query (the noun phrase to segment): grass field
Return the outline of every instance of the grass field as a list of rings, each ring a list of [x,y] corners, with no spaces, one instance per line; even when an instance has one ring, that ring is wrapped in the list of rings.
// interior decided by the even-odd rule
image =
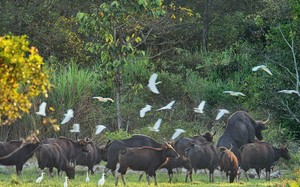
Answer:
[[[229,186],[287,186],[296,187],[300,185],[295,173],[295,172],[286,174],[282,178],[278,179],[273,179],[269,182],[267,182],[263,179],[260,180],[256,179],[250,179],[248,182],[243,175],[240,181],[230,184],[226,182],[222,182],[221,176],[215,176],[215,183],[208,183],[208,175],[203,173],[193,175],[193,182],[184,183],[185,177],[183,173],[175,173],[173,179],[173,183],[168,183],[168,175],[164,172],[158,171],[157,175],[158,187],[187,187],[202,186],[206,187]],[[35,168],[24,168],[21,176],[19,177],[16,176],[14,167],[8,167],[0,170],[0,186],[3,187],[15,186],[22,187],[62,187],[64,182],[64,173],[61,180],[57,175],[53,178],[50,178],[48,172],[46,172],[42,181],[41,184],[36,184],[35,181],[39,175],[38,169],[34,167]],[[102,173],[98,171],[94,175],[90,176],[90,180],[89,184],[85,183],[86,173],[86,168],[76,168],[76,175],[74,180],[68,180],[68,187],[96,187]],[[137,187],[148,186],[147,182],[145,177],[143,177],[141,183],[138,182],[138,178],[139,174],[130,172],[125,175],[127,186],[133,187]],[[109,187],[115,186],[115,178],[109,173],[106,178],[104,186]],[[120,187],[124,186],[120,177],[119,182]],[[155,186],[152,178],[150,186]]]

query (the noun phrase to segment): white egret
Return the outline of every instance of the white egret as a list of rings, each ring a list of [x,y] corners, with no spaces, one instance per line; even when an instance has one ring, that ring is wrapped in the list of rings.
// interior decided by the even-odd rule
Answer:
[[[113,102],[115,101],[111,98],[95,97],[92,98],[97,99],[101,102],[105,102],[109,101]]]
[[[194,108],[194,112],[198,113],[202,113],[205,111],[203,111],[206,101],[202,101],[197,108]]]
[[[38,115],[45,116],[46,116],[45,109],[46,111],[46,102],[42,102],[39,107],[39,111],[35,113]]]
[[[100,178],[98,182],[98,186],[103,186],[105,182],[105,173],[103,173],[101,178]]]
[[[156,86],[158,84],[162,82],[158,81],[160,82],[156,82],[156,80],[158,76],[158,74],[154,73],[150,76],[148,83],[148,85],[147,85],[153,93],[159,94],[159,92]]]
[[[73,127],[70,131],[71,132],[76,133],[80,132],[80,124],[76,123],[72,125],[74,126]]]
[[[181,129],[175,129],[175,133],[172,135],[171,140],[175,140],[180,134],[186,132],[185,130]]]
[[[174,106],[175,101],[173,101],[171,102],[165,106],[159,109],[157,109],[157,111],[161,110],[172,109],[173,104]]]
[[[87,171],[86,179],[86,183],[89,183],[90,179],[88,174],[90,173]]]
[[[300,96],[300,93],[296,90],[282,90],[278,91],[278,93],[282,93],[291,94],[298,94],[296,95]]]
[[[244,96],[246,95],[241,92],[229,91],[223,91],[223,93],[228,93],[233,96],[241,96],[239,95]]]
[[[96,132],[95,133],[96,135],[102,132],[106,127],[107,126],[101,125],[97,125],[96,128]]]
[[[163,119],[158,119],[153,127],[148,127],[151,131],[158,132],[159,132],[159,128],[161,124],[162,120]]]
[[[267,72],[268,74],[273,75],[269,68],[264,65],[258,65],[260,66],[256,66],[252,68],[252,71],[256,71],[260,69],[261,69]]]
[[[64,114],[65,117],[61,123],[61,124],[65,124],[66,123],[73,117],[75,116],[73,116],[74,112],[72,109],[69,109],[66,114]]]
[[[68,177],[65,177],[64,187],[68,187]]]
[[[36,181],[37,184],[41,183],[41,182],[43,178],[43,174],[45,173],[42,172],[40,177],[37,178]]]
[[[151,110],[152,108],[152,106],[147,104],[145,107],[140,110],[140,117],[144,117],[146,113],[147,112]]]
[[[223,115],[230,113],[227,109],[219,109],[219,113],[217,115],[215,120],[219,120]]]

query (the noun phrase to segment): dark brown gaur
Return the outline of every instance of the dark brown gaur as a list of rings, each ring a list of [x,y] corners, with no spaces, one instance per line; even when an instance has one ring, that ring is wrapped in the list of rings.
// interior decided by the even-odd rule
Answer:
[[[262,131],[267,128],[266,123],[270,122],[269,121],[270,115],[266,121],[262,121],[258,120],[256,121],[250,117],[250,116],[247,112],[243,111],[237,111],[232,115],[228,118],[227,125],[225,130],[223,134],[219,139],[217,145],[219,147],[223,146],[228,148],[228,150],[231,146],[230,143],[233,146],[231,151],[237,156],[239,162],[239,164],[241,159],[240,156],[239,148],[244,145],[248,143],[252,143],[255,142],[255,137],[259,140],[263,140]]]
[[[175,158],[179,156],[172,146],[168,143],[164,143],[161,148],[155,148],[147,146],[135,148],[121,148],[119,155],[119,162],[120,166],[118,170],[119,174],[116,178],[115,184],[117,187],[120,175],[125,186],[126,184],[124,176],[126,174],[127,168],[131,168],[133,170],[143,171],[146,173],[146,177],[149,185],[150,185],[150,181],[149,177],[153,176],[154,177],[155,185],[157,185],[156,175],[155,171],[163,165],[166,161],[168,157]]]
[[[124,147],[137,147],[148,146],[157,148],[161,148],[162,144],[147,136],[143,135],[134,135],[130,138],[121,140],[115,140],[111,142],[106,146],[105,145],[104,154],[104,159],[107,159],[107,162],[106,167],[104,173],[107,173],[110,169],[112,173],[115,177],[115,172],[118,161],[119,163],[119,159],[118,157],[120,149],[122,149]]]
[[[264,169],[266,170],[266,180],[269,181],[270,179],[270,175],[271,169],[274,165],[279,159],[281,157],[288,160],[291,158],[289,154],[288,150],[286,147],[278,148],[273,147],[271,144],[264,142],[257,142],[253,143],[250,143],[245,145],[240,148],[241,154],[241,167],[245,172],[247,178],[248,180],[247,171],[251,168],[253,168],[257,170]]]
[[[34,139],[33,137],[33,142],[25,142],[25,140],[12,140],[8,142],[0,142],[0,164],[3,165],[15,165],[16,167],[16,172],[19,176],[23,168],[23,166],[28,159],[32,157],[36,149],[39,147],[40,143],[37,137],[35,137]]]

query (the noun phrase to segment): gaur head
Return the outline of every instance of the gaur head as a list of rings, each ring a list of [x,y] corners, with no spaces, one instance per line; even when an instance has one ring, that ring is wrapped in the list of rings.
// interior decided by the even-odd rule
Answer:
[[[75,177],[75,164],[70,162],[67,162],[66,165],[65,170],[66,174],[69,179],[74,179]]]
[[[291,157],[287,148],[285,147],[284,147],[280,149],[281,151],[281,157],[285,159],[290,160],[291,158]]]
[[[92,142],[90,139],[86,138],[84,139],[78,139],[77,142],[81,147],[82,148],[82,152],[89,152],[90,150],[88,148],[88,144],[91,144]]]
[[[203,135],[202,136],[209,142],[213,142],[213,137],[216,133],[216,130],[213,134],[209,132],[207,132]]]
[[[180,156],[173,147],[172,145],[167,142],[165,142],[162,146],[162,147],[165,151],[165,155],[168,157],[173,157],[178,158]]]
[[[262,130],[268,129],[267,128],[267,126],[266,126],[269,121],[270,115],[269,113],[269,116],[267,120],[265,121],[263,121],[259,120],[255,121],[257,125],[255,127],[255,136],[256,136],[258,140],[262,140],[263,138],[262,134]]]

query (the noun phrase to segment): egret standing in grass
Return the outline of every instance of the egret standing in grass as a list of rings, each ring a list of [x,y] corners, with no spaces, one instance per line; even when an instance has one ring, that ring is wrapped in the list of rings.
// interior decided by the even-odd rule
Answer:
[[[219,120],[223,115],[230,113],[227,109],[219,109],[219,111],[217,115],[215,120]]]
[[[35,113],[38,115],[45,116],[46,116],[45,109],[46,111],[46,102],[42,102],[39,107],[39,111]]]
[[[159,128],[161,124],[162,120],[163,119],[158,119],[153,127],[148,127],[151,131],[158,132],[159,132]]]
[[[152,92],[158,94],[159,94],[159,92],[156,86],[158,84],[162,82],[158,81],[160,82],[156,82],[156,80],[158,76],[156,73],[153,73],[150,77],[148,83],[148,85],[147,85]]]
[[[260,66],[256,66],[252,68],[252,71],[258,71],[260,69],[264,70],[266,72],[271,75],[273,75],[269,68],[264,65],[258,65]]]
[[[198,113],[202,113],[205,111],[203,111],[206,101],[202,101],[197,108],[194,108],[194,112]]]
[[[86,179],[86,183],[89,183],[90,179],[88,174],[90,173],[87,171]]]
[[[105,182],[105,173],[103,173],[101,178],[100,178],[98,182],[98,186],[103,186]]]
[[[152,106],[147,104],[145,107],[140,110],[140,117],[144,117],[146,113],[146,112],[151,111]]]
[[[173,104],[174,106],[175,101],[173,101],[171,102],[165,106],[161,108],[157,109],[157,111],[169,109],[172,109]]]
[[[40,184],[43,178],[43,174],[45,173],[42,172],[40,177],[37,178],[36,181],[37,184]]]
[[[68,187],[68,177],[65,177],[64,187]]]
[[[69,120],[70,122],[70,119],[74,117],[73,113],[74,115],[74,111],[71,109],[69,109],[66,114],[64,114],[65,117],[61,123],[62,124],[64,124],[68,122]]]

